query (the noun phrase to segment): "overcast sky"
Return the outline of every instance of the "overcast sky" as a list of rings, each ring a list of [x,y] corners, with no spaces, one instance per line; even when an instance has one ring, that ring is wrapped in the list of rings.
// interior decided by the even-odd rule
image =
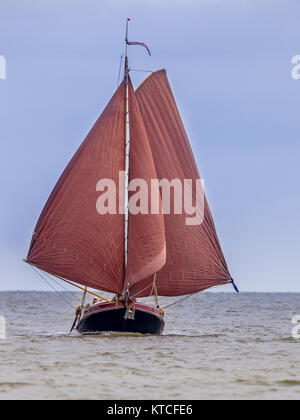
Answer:
[[[300,81],[291,77],[292,57],[300,53],[300,4],[298,0],[201,0],[153,1],[129,0],[125,1],[83,0],[0,0],[0,53],[7,61],[7,80],[0,80],[0,130],[1,148],[0,185],[1,189],[0,226],[0,290],[31,289],[50,290],[22,259],[26,256],[33,229],[44,204],[62,171],[116,89],[120,56],[123,52],[125,21],[130,16],[130,40],[147,42],[153,56],[149,58],[142,47],[131,47],[130,58],[132,67],[138,69],[166,68],[202,176],[222,247],[232,275],[242,291],[300,291],[300,209],[299,166],[300,158],[299,123]],[[131,73],[136,86],[145,75],[141,73]]]

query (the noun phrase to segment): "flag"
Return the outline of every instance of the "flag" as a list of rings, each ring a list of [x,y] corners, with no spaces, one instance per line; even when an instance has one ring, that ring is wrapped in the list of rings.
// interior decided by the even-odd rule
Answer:
[[[145,47],[147,51],[150,56],[151,56],[151,53],[148,47],[145,43],[137,42],[129,42],[128,40],[127,44],[130,45],[139,45],[144,47],[144,49]]]

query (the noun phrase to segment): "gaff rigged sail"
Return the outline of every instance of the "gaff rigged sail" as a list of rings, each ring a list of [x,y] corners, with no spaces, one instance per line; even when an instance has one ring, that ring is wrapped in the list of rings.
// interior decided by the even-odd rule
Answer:
[[[169,296],[182,295],[198,292],[213,286],[230,282],[231,278],[221,248],[208,204],[205,198],[204,207],[204,220],[200,225],[188,226],[184,223],[187,216],[184,212],[180,214],[169,213],[164,215],[166,242],[166,263],[157,274],[156,284],[159,295]],[[159,179],[165,178],[170,181],[177,178],[183,183],[185,178],[195,180],[200,178],[191,148],[172,93],[165,70],[161,70],[148,77],[136,91],[136,96],[149,141],[156,170]],[[137,296],[145,296],[150,294],[153,278],[149,277],[133,286],[130,294]]]
[[[140,112],[132,85],[129,78],[130,141],[130,163],[129,168],[130,180],[136,182],[136,186],[133,185],[133,191],[129,191],[129,201],[135,197],[134,203],[140,213],[134,214],[134,209],[129,207],[129,234],[128,263],[126,269],[126,284],[130,283],[131,286],[153,274],[159,270],[164,266],[166,259],[166,247],[164,221],[161,205],[160,197],[158,195],[157,210],[157,214],[151,211],[151,180],[157,180],[157,175],[147,134]]]
[[[123,81],[102,114],[66,168],[50,196],[35,228],[27,258],[27,262],[41,269],[83,285],[106,291],[118,293],[123,291],[124,279],[124,215],[120,213],[99,215],[96,208],[97,199],[101,193],[95,190],[99,180],[108,178],[114,181],[118,190],[119,182],[119,171],[124,171],[125,139],[124,117],[125,113],[125,84]],[[117,210],[119,205],[117,200]]]

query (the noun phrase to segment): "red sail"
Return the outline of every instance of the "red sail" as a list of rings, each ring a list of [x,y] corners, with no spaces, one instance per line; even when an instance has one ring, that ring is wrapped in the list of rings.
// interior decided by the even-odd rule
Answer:
[[[199,225],[189,226],[185,224],[187,214],[164,214],[167,251],[167,258],[165,266],[157,273],[156,283],[159,295],[168,296],[191,294],[213,286],[226,283],[231,279],[217,236],[214,224],[206,199],[205,198],[204,211],[204,221]],[[170,181],[176,178],[181,180],[188,179],[196,180],[200,178],[191,148],[164,70],[152,73],[136,91],[136,95],[141,113],[147,132],[157,173],[159,179],[166,178]],[[137,296],[145,296],[151,293],[152,278],[148,278],[131,287],[131,294]]]
[[[32,240],[27,259],[29,263],[41,269],[62,277],[87,286],[115,293],[122,292],[124,283],[124,214],[119,214],[117,201],[117,214],[107,214],[101,215],[97,212],[96,203],[102,193],[95,190],[99,180],[106,178],[114,180],[118,191],[119,179],[119,171],[123,171],[125,166],[124,156],[125,152],[124,142],[125,136],[124,116],[125,112],[125,86],[123,82],[65,170],[49,198],[37,224]]]
[[[130,162],[129,169],[131,181],[136,182],[136,186],[133,185],[133,191],[130,192],[130,200],[136,197],[133,203],[137,203],[135,211],[138,214],[133,214],[134,209],[130,207],[131,201],[129,201],[129,208],[128,263],[126,269],[126,283],[132,285],[158,271],[164,266],[166,259],[166,248],[164,222],[161,206],[160,196],[157,204],[158,214],[151,214],[151,180],[156,180],[157,176],[150,146],[145,128],[131,83],[129,83],[130,147]]]

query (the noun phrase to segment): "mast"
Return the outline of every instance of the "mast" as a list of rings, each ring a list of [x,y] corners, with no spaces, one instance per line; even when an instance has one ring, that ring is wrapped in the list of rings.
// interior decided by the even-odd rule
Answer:
[[[129,113],[128,87],[128,76],[129,72],[128,59],[128,24],[131,19],[127,19],[126,25],[125,48],[125,66],[124,71],[125,93],[125,184],[125,193],[124,198],[125,212],[125,230],[124,234],[125,244],[125,255],[124,262],[125,266],[124,273],[126,273],[126,269],[128,257],[128,238],[129,212],[129,206],[128,208],[129,200],[129,190],[128,192],[129,184],[129,175],[130,141]],[[128,289],[128,285],[124,283],[124,292]]]

